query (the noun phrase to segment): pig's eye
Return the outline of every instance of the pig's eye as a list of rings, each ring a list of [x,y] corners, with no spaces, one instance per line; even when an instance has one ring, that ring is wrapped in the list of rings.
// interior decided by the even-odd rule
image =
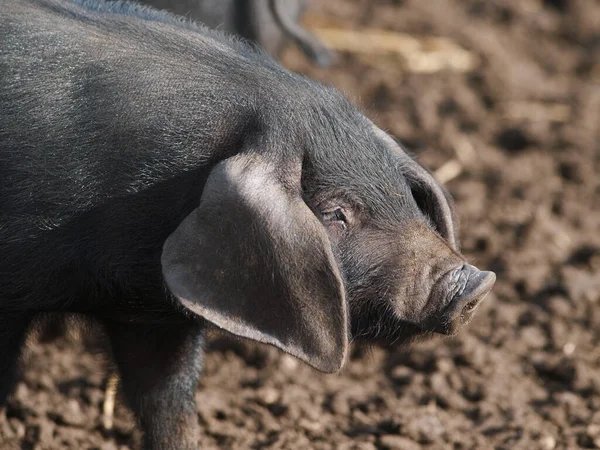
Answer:
[[[324,221],[328,224],[334,225],[335,226],[340,227],[345,230],[348,224],[347,218],[342,208],[338,207],[328,211],[323,211],[322,214]]]

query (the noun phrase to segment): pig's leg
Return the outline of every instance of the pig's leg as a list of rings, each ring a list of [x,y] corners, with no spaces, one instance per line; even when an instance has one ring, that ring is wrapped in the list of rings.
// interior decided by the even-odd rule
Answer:
[[[144,433],[144,450],[171,449],[197,449],[198,427],[194,393],[201,367],[202,349],[202,326],[194,322],[167,326],[161,325],[137,325],[111,322],[106,324],[106,329],[110,339],[114,358],[120,370],[121,380],[120,386],[136,416]]]
[[[0,311],[0,406],[5,403],[15,383],[18,370],[18,361],[27,332],[32,319],[31,315],[19,313],[8,313]]]
[[[274,17],[281,28],[302,50],[306,54],[318,65],[325,68],[330,67],[336,56],[328,49],[313,35],[296,22],[286,9],[286,5],[289,9],[290,4],[281,0],[270,0],[269,6]]]

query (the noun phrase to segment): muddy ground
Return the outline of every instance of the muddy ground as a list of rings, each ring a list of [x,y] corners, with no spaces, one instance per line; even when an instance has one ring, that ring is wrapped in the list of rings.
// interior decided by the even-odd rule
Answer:
[[[375,349],[369,353],[357,352],[340,375],[323,375],[273,349],[237,343],[222,337],[209,345],[203,379],[197,391],[198,415],[202,428],[202,448],[209,449],[544,449],[600,448],[600,138],[600,2],[596,0],[329,0],[316,3],[307,22],[312,26],[354,29],[371,28],[452,39],[477,57],[477,68],[464,74],[453,69],[426,73],[408,73],[398,58],[343,53],[333,70],[315,69],[292,47],[282,57],[287,66],[336,85],[352,96],[379,125],[389,130],[441,177],[453,178],[447,185],[459,204],[463,249],[473,263],[496,271],[499,281],[470,326],[456,338],[435,340],[406,349]],[[139,439],[128,411],[118,398],[113,431],[104,431],[101,420],[107,366],[101,353],[85,350],[77,338],[64,338],[41,345],[33,337],[24,364],[24,376],[0,421],[0,448],[131,449]]]

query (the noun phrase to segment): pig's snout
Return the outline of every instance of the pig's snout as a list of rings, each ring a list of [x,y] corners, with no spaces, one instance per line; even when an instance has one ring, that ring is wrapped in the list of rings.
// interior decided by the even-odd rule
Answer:
[[[496,279],[495,273],[490,271],[482,271],[469,264],[464,264],[443,276],[436,284],[433,291],[446,306],[441,309],[441,314],[437,317],[433,326],[434,331],[444,334],[454,334],[471,319],[476,309],[492,288]]]

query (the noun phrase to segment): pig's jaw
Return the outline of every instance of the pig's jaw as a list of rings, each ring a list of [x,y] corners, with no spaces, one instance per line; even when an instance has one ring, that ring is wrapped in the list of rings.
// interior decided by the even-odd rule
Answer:
[[[496,278],[493,272],[481,271],[469,264],[461,264],[442,275],[434,284],[430,292],[425,308],[421,312],[421,318],[414,317],[414,313],[409,317],[390,306],[389,300],[381,299],[366,305],[350,307],[352,318],[352,337],[355,341],[375,343],[406,344],[432,336],[435,333],[446,335],[454,335],[472,319],[476,310],[493,286]]]

